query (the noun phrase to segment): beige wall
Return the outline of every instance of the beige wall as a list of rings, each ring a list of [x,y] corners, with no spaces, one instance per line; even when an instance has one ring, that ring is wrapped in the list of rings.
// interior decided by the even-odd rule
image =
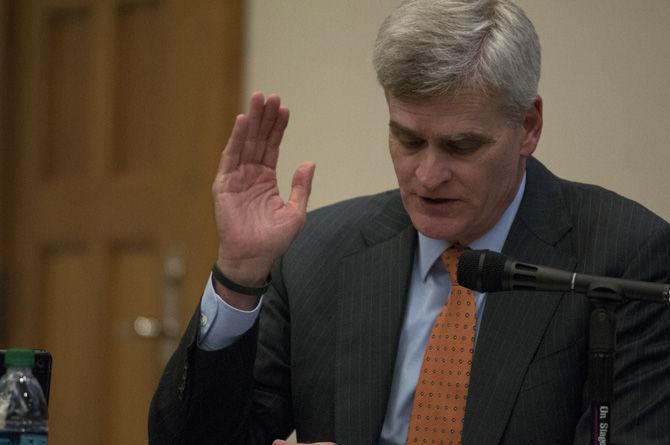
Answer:
[[[670,26],[670,3],[666,0],[647,0],[636,2],[625,0],[519,0],[537,27],[543,47],[543,68],[540,92],[545,102],[545,122],[544,133],[536,155],[559,175],[570,179],[600,184],[639,201],[670,220],[670,176],[665,172],[670,163],[670,87],[670,47],[666,33]],[[395,178],[386,148],[387,111],[371,65],[371,48],[380,22],[399,0],[248,0],[245,96],[254,89],[280,93],[293,114],[282,151],[279,172],[281,190],[287,190],[294,167],[304,160],[316,161],[317,169],[311,204],[312,209],[343,198],[395,187]]]

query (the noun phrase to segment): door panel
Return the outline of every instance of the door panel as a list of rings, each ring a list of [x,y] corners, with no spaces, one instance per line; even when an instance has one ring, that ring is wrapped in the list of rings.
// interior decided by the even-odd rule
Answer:
[[[169,135],[168,120],[160,118],[169,105],[171,93],[169,85],[170,55],[164,49],[169,40],[170,28],[165,16],[166,12],[159,2],[144,2],[140,3],[119,5],[115,11],[116,21],[114,31],[116,35],[115,96],[115,136],[113,168],[120,173],[133,172],[144,172],[160,167],[155,164],[163,160],[161,148],[170,142],[165,139]]]
[[[90,115],[89,111],[93,46],[93,7],[55,8],[45,11],[44,25],[46,38],[46,81],[44,87],[46,94],[46,125],[43,144],[43,170],[46,177],[58,179],[60,178],[84,175],[91,168],[90,143]]]
[[[161,363],[160,351],[155,338],[140,338],[135,335],[132,322],[140,315],[161,319],[161,300],[157,298],[137,298],[137,295],[161,296],[161,254],[153,244],[118,244],[112,247],[109,258],[109,295],[110,331],[116,331],[109,353],[109,365],[108,370],[110,377],[108,388],[109,412],[115,414],[107,418],[106,430],[110,432],[109,444],[133,443],[136,432],[146,430],[146,416],[139,416],[127,407],[129,394],[134,397],[141,412],[147,412],[154,387],[160,376],[160,369],[155,366],[145,366],[152,363]]]
[[[42,292],[45,297],[40,302],[40,317],[44,322],[42,338],[54,358],[50,399],[50,423],[52,427],[50,443],[100,443],[96,432],[101,431],[101,419],[99,415],[91,415],[99,412],[102,389],[96,381],[100,360],[103,356],[99,339],[96,334],[102,321],[98,299],[90,292],[97,287],[91,280],[94,267],[91,261],[92,254],[86,246],[79,244],[46,247],[38,256],[43,268]]]

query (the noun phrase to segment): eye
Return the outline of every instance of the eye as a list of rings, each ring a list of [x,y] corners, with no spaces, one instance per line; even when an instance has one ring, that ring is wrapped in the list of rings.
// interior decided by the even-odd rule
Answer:
[[[472,155],[483,149],[494,142],[493,139],[477,137],[473,137],[471,138],[465,138],[457,140],[447,140],[443,141],[442,148],[447,152],[455,156],[459,156],[463,157]]]
[[[409,149],[415,150],[421,148],[425,145],[425,141],[424,141],[420,139],[401,139],[400,141],[403,146]]]
[[[414,151],[419,150],[425,146],[426,141],[418,135],[413,132],[397,126],[392,123],[390,125],[390,135],[393,140],[400,146],[405,149]]]
[[[456,144],[449,144],[448,151],[456,155],[467,155],[472,153],[476,151],[482,147],[482,144],[476,143],[460,143]]]

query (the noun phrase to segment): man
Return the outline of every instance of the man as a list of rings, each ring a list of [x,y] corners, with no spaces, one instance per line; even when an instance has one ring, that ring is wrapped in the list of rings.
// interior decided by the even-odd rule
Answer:
[[[461,443],[465,444],[588,443],[590,435],[587,376],[588,319],[591,305],[585,298],[557,293],[511,292],[484,294],[466,292],[448,275],[458,248],[491,249],[520,260],[585,273],[649,281],[669,282],[670,225],[639,205],[602,188],[559,180],[532,157],[542,130],[542,100],[537,94],[540,60],[539,44],[533,26],[519,8],[505,0],[412,0],[404,3],[381,25],[373,61],[389,107],[389,146],[400,189],[344,202],[305,214],[315,165],[307,162],[296,169],[288,202],[279,197],[275,173],[279,146],[289,115],[277,96],[252,95],[248,113],[238,116],[212,188],[220,243],[215,270],[180,346],[167,367],[153,401],[149,421],[150,443],[233,443],[266,444],[285,437],[295,428],[300,442],[328,441],[343,444]],[[670,312],[660,305],[629,302],[618,307],[612,443],[666,444],[670,414]],[[453,336],[461,345],[434,346],[440,330],[465,323],[440,320],[462,298],[471,314],[467,328],[473,335]],[[427,407],[445,411],[445,415],[422,414]]]

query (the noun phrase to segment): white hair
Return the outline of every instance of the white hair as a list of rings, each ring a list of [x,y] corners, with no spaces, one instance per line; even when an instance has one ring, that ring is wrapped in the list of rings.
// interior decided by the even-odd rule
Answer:
[[[386,92],[400,99],[418,99],[443,95],[453,95],[465,92],[502,97],[504,112],[511,120],[519,121],[536,98],[540,72],[540,44],[533,25],[521,8],[506,0],[407,0],[385,19],[379,31],[374,50],[373,61],[379,82]]]

